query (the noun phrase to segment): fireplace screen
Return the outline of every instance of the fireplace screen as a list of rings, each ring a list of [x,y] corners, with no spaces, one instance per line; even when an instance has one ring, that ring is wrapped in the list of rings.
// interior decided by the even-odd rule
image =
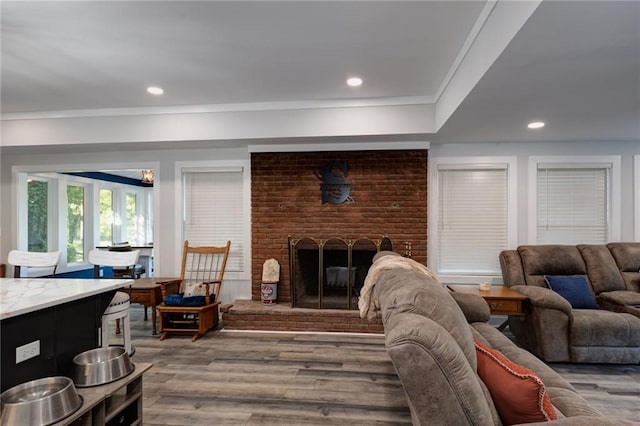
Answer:
[[[389,238],[373,239],[364,237],[354,240],[348,240],[336,237],[324,240],[310,237],[304,237],[297,239],[289,238],[289,251],[291,298],[293,307],[317,308],[322,309],[357,309],[357,301],[366,276],[374,255],[381,250],[393,250]]]

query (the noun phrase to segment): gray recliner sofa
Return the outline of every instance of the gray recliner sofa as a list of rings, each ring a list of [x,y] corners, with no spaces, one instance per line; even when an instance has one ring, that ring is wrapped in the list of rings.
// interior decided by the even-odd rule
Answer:
[[[413,268],[380,267],[376,265],[383,257],[396,255],[389,252],[381,252],[375,255],[369,274],[374,277],[368,285],[373,286],[372,294],[375,301],[371,306],[378,306],[384,326],[387,350],[405,391],[414,425],[501,425],[502,421],[489,390],[476,371],[478,364],[474,339],[498,351],[512,361],[533,371],[543,382],[557,416],[551,423],[587,426],[592,425],[617,425],[631,423],[620,419],[606,418],[577,393],[573,387],[548,366],[530,353],[518,347],[507,337],[487,322],[490,316],[489,307],[483,299],[472,294],[452,293],[445,289],[434,276],[426,276]]]
[[[579,249],[587,267],[588,276],[599,303],[603,308],[617,312],[630,313],[640,318],[640,243],[626,242],[618,242],[605,245],[577,245]]]
[[[504,251],[499,256],[505,285],[528,296],[524,317],[509,317],[509,328],[523,346],[544,360],[563,362],[637,364],[640,360],[640,312],[635,304],[640,303],[640,294],[635,287],[640,280],[640,273],[629,271],[623,279],[614,252],[624,268],[628,269],[635,253],[640,253],[640,243],[636,248],[635,243],[617,243],[606,245],[527,245]],[[558,276],[584,276],[591,292],[601,309],[574,309],[568,301],[548,287],[544,277],[549,275]]]

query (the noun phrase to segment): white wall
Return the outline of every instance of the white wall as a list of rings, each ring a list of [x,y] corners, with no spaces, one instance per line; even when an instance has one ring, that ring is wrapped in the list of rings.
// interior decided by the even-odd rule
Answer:
[[[640,216],[640,212],[634,212],[634,193],[640,185],[640,181],[636,183],[634,189],[634,155],[640,154],[640,141],[626,141],[620,142],[605,141],[601,142],[552,142],[520,143],[484,143],[462,144],[445,144],[431,143],[430,159],[441,157],[498,156],[517,156],[518,184],[518,244],[528,244],[528,229],[529,213],[528,209],[529,165],[529,156],[546,156],[617,155],[621,157],[621,241],[633,241],[637,233],[634,229],[635,214]],[[636,180],[640,176],[636,173]]]

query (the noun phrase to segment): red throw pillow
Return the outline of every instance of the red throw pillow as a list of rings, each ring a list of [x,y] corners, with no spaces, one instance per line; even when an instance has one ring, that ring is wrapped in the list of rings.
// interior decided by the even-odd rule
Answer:
[[[479,376],[488,388],[497,411],[503,423],[507,425],[555,420],[557,416],[541,379],[532,371],[511,361],[498,351],[488,347],[477,341],[474,341],[477,355],[477,371]]]

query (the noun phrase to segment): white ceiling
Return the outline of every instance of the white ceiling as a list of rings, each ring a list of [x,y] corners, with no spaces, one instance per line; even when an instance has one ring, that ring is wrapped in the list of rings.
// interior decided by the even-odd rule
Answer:
[[[438,133],[438,139],[461,141],[585,141],[640,140],[640,1],[544,1],[502,54]],[[547,126],[540,132],[529,131],[521,124],[534,118],[547,122]]]
[[[469,44],[482,28],[495,1],[344,1],[322,2],[104,1],[59,2],[1,1],[1,105],[4,120],[64,114],[70,116],[109,110],[109,114],[138,114],[159,107],[232,105],[238,110],[255,108],[256,103],[289,103],[303,108],[349,102],[367,102],[392,105],[428,104],[438,108],[461,61],[474,46]],[[640,140],[640,1],[543,1],[467,95],[461,96],[436,130],[419,136],[434,142],[516,141],[528,140]],[[524,127],[531,119],[542,119],[549,125],[535,134]],[[359,74],[364,80],[363,86],[354,90],[345,84],[346,77]],[[148,85],[161,85],[166,93],[158,98],[145,93]]]

